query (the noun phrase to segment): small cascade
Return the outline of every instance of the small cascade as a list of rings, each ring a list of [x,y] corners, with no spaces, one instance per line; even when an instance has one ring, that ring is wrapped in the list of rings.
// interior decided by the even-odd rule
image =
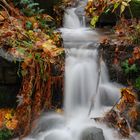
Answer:
[[[69,28],[67,29],[71,28],[69,29],[73,28],[72,29],[80,28],[81,26],[81,24],[78,17],[76,16],[75,11],[76,8],[70,8],[72,9],[67,9],[64,16],[64,28]]]
[[[86,19],[84,15],[82,18],[82,24],[81,22],[82,26],[82,27],[86,27]]]

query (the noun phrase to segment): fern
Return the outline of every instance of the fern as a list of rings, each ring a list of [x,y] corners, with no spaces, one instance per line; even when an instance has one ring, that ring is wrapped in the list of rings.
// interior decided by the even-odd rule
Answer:
[[[0,129],[0,140],[10,140],[13,135],[13,132],[10,130],[6,129],[2,129],[1,131]]]
[[[134,72],[134,73],[139,71],[138,70],[138,69],[136,64],[130,65],[127,59],[126,61],[122,63],[122,67],[126,75],[127,74]]]
[[[138,77],[135,82],[135,87],[140,90],[140,77]]]
[[[32,16],[40,14],[44,12],[44,10],[39,8],[39,3],[34,2],[34,0],[14,0],[15,5],[19,7],[20,8],[22,13],[27,16]]]
[[[39,6],[39,3],[30,3],[27,7],[27,8],[31,8],[31,9],[37,6]]]
[[[33,0],[19,0],[20,4],[26,4],[24,5],[28,4],[33,3]]]

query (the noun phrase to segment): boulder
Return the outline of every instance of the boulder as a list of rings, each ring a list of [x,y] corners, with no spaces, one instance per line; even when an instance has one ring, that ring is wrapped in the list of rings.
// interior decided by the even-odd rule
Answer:
[[[105,140],[103,133],[103,130],[99,128],[93,127],[89,127],[91,128],[87,128],[83,130],[80,140]]]

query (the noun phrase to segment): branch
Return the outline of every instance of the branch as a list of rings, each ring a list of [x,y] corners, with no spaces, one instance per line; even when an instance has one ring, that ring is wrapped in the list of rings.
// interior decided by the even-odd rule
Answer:
[[[14,8],[9,5],[6,0],[0,0],[9,10],[15,13],[15,14],[19,16],[19,15],[14,9]]]

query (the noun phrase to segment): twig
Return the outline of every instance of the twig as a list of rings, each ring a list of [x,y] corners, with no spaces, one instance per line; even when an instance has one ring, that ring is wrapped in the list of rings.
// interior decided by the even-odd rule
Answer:
[[[122,95],[116,102],[113,106],[110,111],[112,111],[122,98]]]
[[[98,94],[99,87],[101,76],[101,65],[102,57],[103,49],[101,49],[101,51],[99,55],[98,64],[99,64],[98,67],[99,68],[98,75],[98,79],[96,87],[96,95]],[[93,98],[95,97],[95,95],[93,95],[91,102],[90,108],[89,109],[88,116],[90,116],[92,109],[93,105],[94,107],[94,103],[93,100],[94,102]]]
[[[13,12],[17,15],[19,15],[7,2],[6,0],[0,0],[9,10]]]
[[[4,7],[1,3],[0,5],[6,12],[8,16],[9,17],[10,17],[10,15],[8,11],[5,7],[5,5]],[[11,19],[9,19],[9,20],[10,20]]]
[[[22,32],[21,30],[20,32],[20,29],[12,23],[12,21],[10,17],[10,15],[8,11],[5,6],[4,7],[1,3],[0,5],[6,12],[8,16],[8,18],[12,25],[13,26],[17,29],[17,31],[28,39],[30,39],[30,37]],[[1,1],[6,5],[10,5],[4,0],[0,0]],[[12,8],[12,7],[11,6],[11,8]],[[17,15],[18,15],[18,14],[17,13]]]

